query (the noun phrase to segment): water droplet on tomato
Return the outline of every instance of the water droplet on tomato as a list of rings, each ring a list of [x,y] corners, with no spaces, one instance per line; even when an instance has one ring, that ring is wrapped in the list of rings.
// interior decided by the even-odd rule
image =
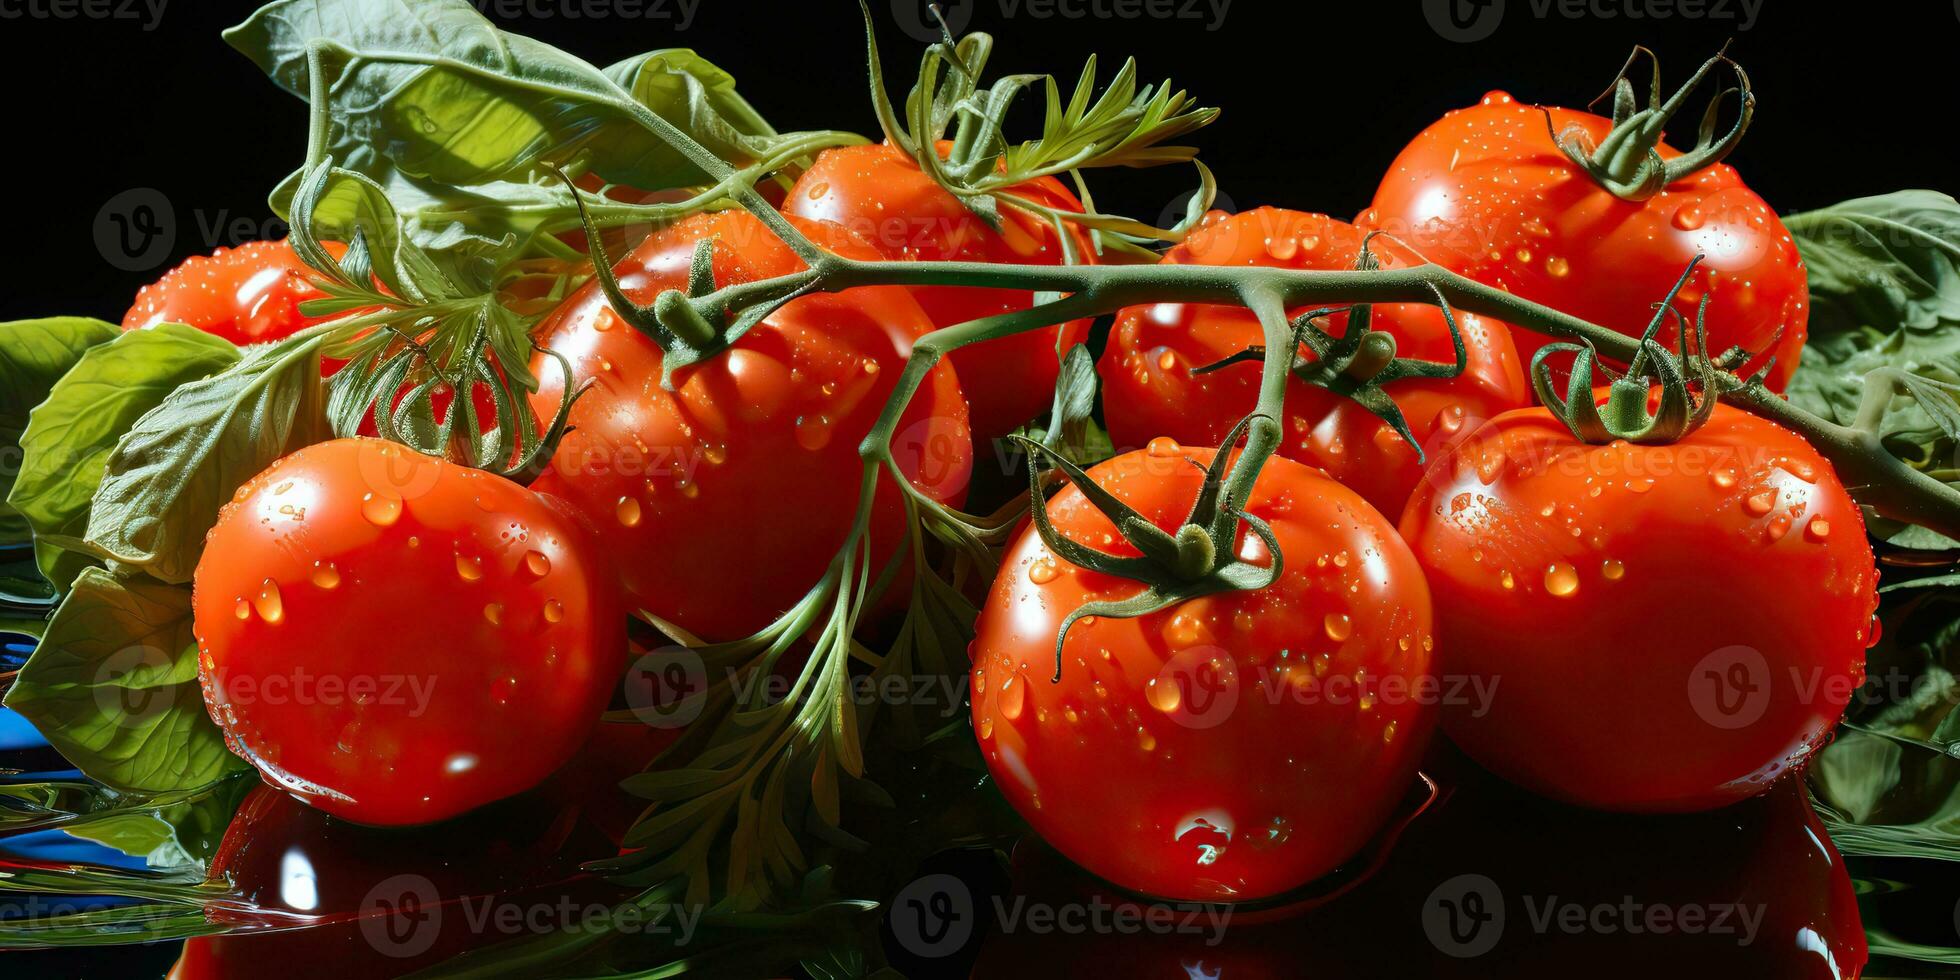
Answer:
[[[525,564],[528,571],[540,578],[550,573],[551,567],[550,558],[540,551],[533,550],[528,552],[525,557]]]
[[[638,499],[630,496],[623,496],[617,503],[615,509],[615,517],[621,525],[628,527],[638,526],[642,519],[642,507]]]
[[[1181,453],[1181,446],[1173,439],[1161,436],[1152,439],[1147,446],[1146,451],[1149,456],[1160,458],[1174,457]]]
[[[1010,722],[1016,721],[1024,713],[1027,682],[1024,676],[1017,673],[1003,681],[996,699],[996,709],[1000,717]]]
[[[545,602],[543,609],[543,617],[546,622],[555,624],[561,622],[564,617],[564,607],[557,599],[550,599]]]
[[[1746,512],[1754,516],[1762,516],[1768,513],[1774,507],[1777,497],[1777,491],[1772,488],[1752,495],[1746,498],[1744,504]]]
[[[1324,617],[1323,624],[1324,630],[1329,639],[1339,642],[1344,641],[1352,635],[1353,627],[1351,618],[1346,613],[1329,613]]]
[[[1829,537],[1831,530],[1830,522],[1821,517],[1814,517],[1807,523],[1805,533],[1807,538],[1813,541],[1823,541]]]
[[[1384,744],[1392,743],[1396,736],[1398,728],[1398,722],[1391,720],[1384,726],[1382,737]]]
[[[1046,584],[1053,581],[1058,576],[1058,568],[1052,559],[1044,557],[1032,563],[1029,568],[1028,577],[1031,582],[1038,585]]]
[[[1712,482],[1719,488],[1725,489],[1733,487],[1738,479],[1736,471],[1730,468],[1724,468],[1712,472]]]
[[[821,450],[830,443],[832,432],[832,424],[828,416],[820,415],[804,415],[797,419],[795,426],[796,440],[801,447],[810,451]]]
[[[1617,581],[1624,577],[1625,571],[1624,563],[1616,559],[1606,559],[1601,566],[1601,576],[1610,581]]]
[[[459,554],[455,555],[455,565],[458,576],[465,582],[474,582],[482,579],[484,573],[480,558]]]
[[[262,619],[269,623],[279,623],[283,618],[283,599],[278,585],[272,578],[266,578],[253,602],[253,607]]]
[[[1507,569],[1500,572],[1499,580],[1502,588],[1506,590],[1510,590],[1515,588],[1515,579],[1511,571]]]
[[[311,580],[316,587],[329,591],[337,588],[341,583],[341,576],[336,566],[330,562],[316,562],[315,567],[311,574]]]
[[[1555,278],[1563,278],[1570,274],[1570,262],[1562,256],[1550,256],[1545,261],[1545,270],[1547,274]]]
[[[1139,727],[1138,732],[1138,744],[1140,749],[1146,753],[1154,752],[1157,747],[1158,743],[1155,737],[1144,728]]]
[[[400,518],[403,510],[403,503],[399,498],[369,493],[363,496],[362,511],[364,518],[374,525],[381,527],[393,526]]]
[[[247,599],[241,596],[236,601],[234,612],[236,618],[242,621],[250,619],[251,613],[251,604]]]
[[[1297,239],[1280,237],[1282,238],[1268,238],[1265,242],[1265,249],[1269,256],[1283,263],[1292,260],[1298,253],[1300,244]]]
[[[1545,588],[1554,596],[1564,597],[1572,595],[1578,591],[1580,583],[1576,569],[1570,564],[1558,561],[1547,568],[1544,576]]]
[[[489,603],[484,606],[483,613],[486,620],[493,626],[502,626],[503,606],[499,603]]]
[[[1686,231],[1692,231],[1701,228],[1705,222],[1705,214],[1697,204],[1690,203],[1681,207],[1674,215],[1672,223],[1675,228]]]
[[[1146,700],[1155,709],[1166,714],[1175,713],[1182,704],[1181,692],[1175,682],[1160,677],[1151,679],[1146,686]]]

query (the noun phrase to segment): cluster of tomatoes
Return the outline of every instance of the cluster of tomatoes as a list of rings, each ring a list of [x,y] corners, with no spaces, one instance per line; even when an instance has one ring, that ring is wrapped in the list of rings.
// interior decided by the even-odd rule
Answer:
[[[1113,883],[1161,897],[1236,900],[1278,895],[1354,856],[1400,803],[1437,724],[1483,765],[1537,793],[1626,812],[1704,810],[1756,794],[1822,743],[1860,679],[1876,579],[1859,512],[1827,463],[1795,434],[1725,406],[1676,443],[1588,445],[1532,400],[1523,362],[1541,342],[1485,316],[1457,316],[1467,366],[1458,376],[1403,380],[1389,389],[1421,450],[1353,401],[1297,380],[1287,392],[1282,444],[1239,509],[1271,527],[1271,540],[1240,528],[1239,559],[1284,566],[1270,586],[1198,597],[1141,617],[1079,620],[1055,656],[1061,622],[1086,602],[1130,597],[1138,583],[1071,565],[1030,529],[1010,545],[977,625],[970,687],[975,733],[1001,790],[1057,849]],[[415,824],[447,818],[537,785],[578,751],[622,674],[627,612],[646,612],[712,642],[753,635],[802,598],[853,530],[863,465],[859,452],[918,338],[935,328],[1032,305],[1028,291],[881,286],[796,298],[717,356],[662,378],[662,351],[587,284],[540,321],[535,406],[550,418],[568,384],[586,387],[549,469],[529,487],[367,438],[301,449],[241,488],[216,525],[195,580],[199,667],[212,717],[271,782],[321,809],[369,824]],[[1603,190],[1552,146],[1544,111],[1497,92],[1429,127],[1401,154],[1357,222],[1270,208],[1207,219],[1164,263],[1352,270],[1365,247],[1388,269],[1433,261],[1484,284],[1637,335],[1693,256],[1705,256],[1679,301],[1707,304],[1706,346],[1749,351],[1774,387],[1787,381],[1805,336],[1805,272],[1774,212],[1718,163],[1635,202]],[[1223,362],[1262,342],[1257,319],[1240,307],[1160,303],[1119,312],[1100,361],[1107,429],[1124,453],[1088,471],[1103,489],[1170,533],[1180,525],[1219,442],[1254,408],[1260,365]],[[827,150],[783,197],[783,212],[818,245],[851,258],[1055,264],[1094,251],[1086,237],[1066,250],[1052,224],[1009,207],[989,226],[889,144]],[[898,430],[934,451],[898,455],[916,489],[951,506],[963,504],[975,451],[1047,410],[1063,352],[1089,336],[1081,321],[956,350],[912,399]],[[145,291],[124,326],[183,321],[245,344],[302,329],[309,273],[282,242],[195,259]],[[653,231],[615,266],[636,303],[687,285],[696,242],[711,239],[717,284],[790,274],[802,263],[747,212],[704,214]],[[1432,304],[1382,304],[1370,316],[1407,357],[1453,361],[1452,322]],[[295,671],[407,681],[364,686],[365,696],[274,701],[240,685]],[[1122,534],[1078,486],[1046,503],[1059,534],[1122,555]],[[907,531],[900,488],[882,485],[870,511],[871,567],[884,568]],[[1012,192],[1048,207],[1082,210],[1067,188],[1045,177]],[[1608,119],[1553,109],[1555,123],[1606,138]]]

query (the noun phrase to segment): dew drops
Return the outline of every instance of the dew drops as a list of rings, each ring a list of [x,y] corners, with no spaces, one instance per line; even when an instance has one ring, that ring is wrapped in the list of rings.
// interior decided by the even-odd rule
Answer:
[[[1268,238],[1265,243],[1265,251],[1273,258],[1281,262],[1289,261],[1297,255],[1299,250],[1299,243],[1297,239],[1289,238]]]
[[[1648,478],[1640,478],[1627,482],[1626,489],[1631,492],[1638,494],[1644,494],[1650,491],[1655,484],[1653,480]]]
[[[1572,595],[1578,591],[1580,583],[1576,569],[1568,563],[1557,562],[1550,565],[1545,572],[1544,579],[1546,590],[1555,596],[1564,597]]]
[[[1506,590],[1511,590],[1515,588],[1515,578],[1510,570],[1501,570],[1499,578],[1500,586]]]
[[[1181,692],[1175,683],[1160,677],[1151,679],[1146,686],[1146,699],[1153,708],[1166,714],[1175,713],[1182,704]]]
[[[827,416],[819,414],[799,416],[795,425],[795,436],[799,445],[806,450],[813,451],[821,450],[830,443],[832,435],[832,422]]]
[[[1832,528],[1826,519],[1818,517],[1810,520],[1806,526],[1805,533],[1806,538],[1813,541],[1822,541],[1828,538]]]
[[[475,582],[483,579],[484,573],[480,558],[459,554],[455,555],[455,567],[459,578],[466,582]]]
[[[977,726],[977,730],[979,737],[983,740],[987,740],[992,738],[993,730],[993,722],[991,717],[982,716],[979,720]]]
[[[525,557],[525,565],[528,571],[535,576],[542,577],[550,573],[551,567],[550,558],[540,551],[533,550],[528,552]]]
[[[1157,359],[1157,365],[1160,370],[1168,371],[1175,367],[1176,361],[1175,355],[1170,351],[1166,350],[1161,353]]]
[[[1161,436],[1152,439],[1148,444],[1146,450],[1149,456],[1160,458],[1166,458],[1176,456],[1181,453],[1181,446],[1173,439]]]
[[[242,621],[250,619],[252,608],[250,603],[245,597],[239,597],[236,601],[234,612],[236,618]]]
[[[338,588],[342,580],[340,572],[332,562],[316,562],[309,578],[315,586],[321,589],[330,591]]]
[[[1382,739],[1385,744],[1392,743],[1396,736],[1398,728],[1398,722],[1391,720],[1384,727],[1382,734]]]
[[[1753,516],[1762,516],[1769,513],[1774,508],[1777,497],[1777,490],[1769,489],[1752,495],[1746,498],[1744,504],[1746,511]]]
[[[1675,214],[1672,220],[1673,226],[1679,230],[1690,231],[1696,230],[1702,227],[1706,220],[1704,212],[1698,205],[1691,203],[1680,208]]]
[[[502,626],[503,610],[502,604],[493,602],[485,605],[483,609],[483,614],[487,622],[494,626]]]
[[[1024,676],[1017,674],[1003,681],[996,699],[996,710],[1003,719],[1012,722],[1020,718],[1025,708],[1027,682]]]
[[[564,607],[557,599],[551,599],[546,601],[543,607],[543,617],[546,622],[554,624],[562,622],[564,618]]]
[[[1028,574],[1029,580],[1036,585],[1043,585],[1051,582],[1058,576],[1058,569],[1056,563],[1051,559],[1045,557],[1034,562],[1030,566]]]
[[[1618,559],[1607,559],[1602,562],[1601,569],[1601,576],[1608,581],[1617,581],[1623,578],[1625,574],[1625,565]]]
[[[640,524],[642,517],[642,507],[638,499],[630,496],[623,496],[617,503],[615,509],[615,517],[621,525],[628,527],[634,527]]]
[[[371,493],[364,495],[361,510],[364,518],[374,525],[381,527],[393,526],[400,518],[403,510],[403,503],[399,498]]]
[[[1733,487],[1737,481],[1737,473],[1732,468],[1723,468],[1713,472],[1712,481],[1718,488],[1727,489]]]
[[[266,578],[252,604],[259,616],[268,623],[279,623],[283,618],[283,599],[278,584],[270,578]]]
[[[1570,262],[1562,256],[1551,256],[1545,260],[1545,270],[1547,274],[1555,278],[1563,278],[1570,274]]]
[[[1329,613],[1324,618],[1323,624],[1324,630],[1329,639],[1338,642],[1344,641],[1352,635],[1353,625],[1351,618],[1346,613]]]
[[[1145,753],[1155,752],[1158,744],[1157,739],[1146,729],[1139,727],[1138,732],[1138,747]]]

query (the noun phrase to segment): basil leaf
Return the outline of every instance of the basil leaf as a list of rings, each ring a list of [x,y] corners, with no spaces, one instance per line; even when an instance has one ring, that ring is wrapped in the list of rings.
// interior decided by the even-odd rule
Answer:
[[[168,323],[129,333],[91,349],[51,388],[45,401],[33,411],[22,439],[22,469],[7,501],[31,526],[37,536],[37,558],[43,574],[58,586],[65,586],[81,568],[62,544],[80,540],[86,529],[90,502],[102,480],[105,464],[120,439],[137,421],[179,387],[225,369],[240,361],[240,351],[225,340],[181,324]]]
[[[85,774],[113,788],[131,792],[164,792],[201,787],[246,764],[227,751],[220,729],[208,718],[198,681],[190,589],[142,580],[121,580],[98,568],[83,571],[5,697],[5,704],[29,719],[58,751]]]
[[[1950,398],[1951,386],[1960,383],[1960,202],[1936,191],[1910,190],[1848,202],[1784,218],[1807,264],[1812,305],[1806,349],[1787,393],[1795,405],[1845,425],[1856,421],[1868,373],[1895,367],[1915,376],[1906,382],[1908,394],[1895,400],[1879,426],[1886,449],[1916,467],[1943,477],[1960,461],[1960,411]],[[1943,548],[1957,544],[1935,533],[1880,519],[1872,523],[1872,532],[1903,547]]]
[[[542,162],[566,162],[583,151],[606,179],[650,190],[708,183],[700,167],[646,129],[636,115],[648,110],[679,126],[724,160],[746,162],[760,155],[768,140],[743,133],[760,121],[730,93],[726,75],[689,52],[649,55],[633,78],[634,93],[592,65],[542,42],[501,31],[466,0],[434,0],[406,6],[394,0],[277,0],[225,34],[227,42],[251,59],[284,89],[304,99],[311,98],[311,56],[321,59],[333,123],[325,151],[343,166],[382,180],[389,170],[459,188],[525,175]],[[722,109],[738,109],[736,119],[723,118]],[[633,95],[655,100],[642,106]]]
[[[109,458],[102,483],[93,498],[85,535],[87,544],[103,554],[170,584],[190,581],[209,529],[238,486],[292,450],[329,438],[318,356],[320,336],[247,351],[243,360],[226,371],[178,388],[138,421]]]
[[[30,540],[29,522],[5,502],[22,464],[20,442],[32,409],[42,401],[58,380],[92,347],[115,339],[120,332],[116,326],[90,318],[63,317],[0,324],[0,545],[22,544]]]

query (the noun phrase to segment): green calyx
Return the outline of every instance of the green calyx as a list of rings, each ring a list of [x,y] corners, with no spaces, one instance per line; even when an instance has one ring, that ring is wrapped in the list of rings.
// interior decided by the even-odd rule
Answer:
[[[1649,49],[1636,47],[1613,85],[1613,129],[1595,145],[1587,129],[1575,122],[1551,135],[1562,152],[1600,185],[1624,200],[1644,201],[1674,182],[1720,161],[1736,147],[1753,116],[1755,100],[1746,72],[1726,56],[1725,49],[1704,63],[1683,86],[1663,102],[1658,61]],[[1671,160],[1663,160],[1658,150],[1666,124],[1717,65],[1728,65],[1737,83],[1716,93],[1704,110],[1695,147]],[[1653,67],[1647,106],[1641,109],[1627,71],[1644,54]],[[1721,131],[1719,116],[1723,103],[1733,94],[1740,104],[1737,116],[1726,132]]]
[[[1717,367],[1706,354],[1701,332],[1708,300],[1704,294],[1691,327],[1672,304],[1702,258],[1697,255],[1657,309],[1641,339],[1640,348],[1626,375],[1612,378],[1605,407],[1598,406],[1593,392],[1595,366],[1605,370],[1591,345],[1549,344],[1539,350],[1531,365],[1532,382],[1541,401],[1580,440],[1590,444],[1604,444],[1619,440],[1641,444],[1663,444],[1677,441],[1707,422],[1717,401]],[[1565,394],[1561,397],[1553,385],[1549,357],[1556,353],[1573,353],[1574,359]],[[1670,317],[1681,320],[1679,361],[1654,339],[1659,327]],[[1695,372],[1701,398],[1693,397],[1684,369]],[[1649,410],[1651,387],[1660,387],[1659,407]]]
[[[1059,558],[1084,569],[1138,581],[1143,587],[1127,599],[1084,603],[1065,618],[1057,634],[1055,682],[1061,680],[1063,644],[1072,625],[1086,617],[1135,618],[1199,597],[1227,591],[1265,589],[1282,575],[1283,563],[1277,538],[1267,523],[1240,510],[1227,488],[1233,449],[1257,415],[1236,425],[1204,471],[1205,479],[1188,515],[1175,532],[1166,532],[1096,483],[1080,467],[1037,442],[1017,436],[1013,437],[1030,455],[1031,518],[1044,543]],[[1140,553],[1136,556],[1113,555],[1084,545],[1062,534],[1052,523],[1045,496],[1043,468],[1036,463],[1044,457],[1053,462],[1086,499],[1110,520],[1119,534]],[[1265,543],[1272,558],[1270,565],[1255,565],[1236,557],[1238,524],[1243,523]]]
[[[695,244],[686,292],[669,288],[659,293],[652,304],[638,304],[626,295],[619,282],[598,227],[581,192],[561,169],[556,174],[567,185],[577,204],[593,263],[594,276],[615,315],[662,347],[662,385],[671,390],[675,371],[711,358],[731,346],[752,327],[796,297],[807,293],[816,280],[806,275],[804,285],[784,289],[736,310],[725,303],[725,293],[717,289],[713,273],[714,239],[702,239]]]
[[[1296,379],[1349,399],[1386,423],[1424,459],[1424,450],[1385,386],[1411,378],[1456,378],[1467,369],[1467,349],[1454,313],[1447,299],[1434,287],[1429,288],[1450,332],[1454,350],[1454,364],[1399,357],[1394,335],[1371,328],[1372,307],[1366,304],[1317,308],[1293,318],[1295,358],[1291,371]],[[1193,376],[1209,373],[1239,362],[1263,360],[1267,352],[1263,346],[1254,346],[1217,362],[1193,369]],[[1346,330],[1337,338],[1317,324],[1323,318],[1340,313],[1348,314]],[[1360,271],[1379,270],[1379,260],[1367,246],[1374,233],[1365,240],[1355,268]],[[1302,345],[1312,352],[1311,358],[1297,353]]]

